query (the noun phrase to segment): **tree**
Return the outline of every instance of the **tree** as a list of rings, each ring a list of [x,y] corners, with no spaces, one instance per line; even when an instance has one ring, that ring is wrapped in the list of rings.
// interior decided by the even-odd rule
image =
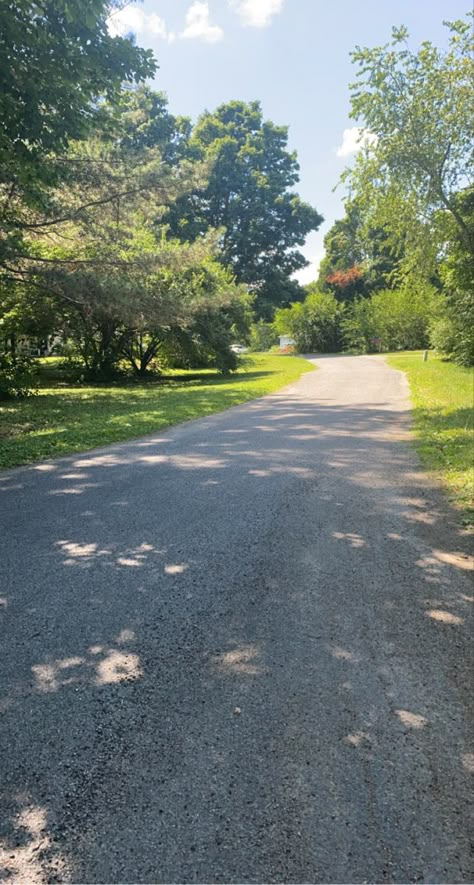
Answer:
[[[137,48],[130,39],[109,36],[107,18],[114,8],[114,0],[21,0],[15,3],[1,0],[0,72],[0,265],[8,279],[10,266],[26,252],[25,237],[42,222],[51,225],[56,211],[55,189],[80,177],[86,181],[87,170],[78,168],[77,161],[68,154],[69,145],[106,125],[107,115],[104,98],[113,103],[118,101],[124,82],[137,82],[154,73],[156,66],[150,51]]]
[[[189,117],[176,117],[169,112],[166,94],[158,92],[145,85],[141,85],[136,89],[122,91],[113,119],[116,132],[113,137],[118,137],[123,148],[128,150],[132,156],[133,152],[140,154],[145,148],[159,148],[162,161],[167,164],[174,165],[189,156],[189,141],[192,129]]]
[[[363,201],[347,200],[345,204],[345,213],[343,218],[336,221],[324,238],[325,255],[320,265],[317,285],[319,289],[333,291],[337,298],[342,301],[351,300],[357,296],[365,296],[376,290],[388,285],[399,261],[399,257],[390,243],[390,239],[383,227],[373,225],[369,211],[365,211]]]
[[[441,210],[452,216],[466,251],[474,255],[473,234],[456,199],[456,193],[470,178],[473,166],[474,122],[472,95],[473,56],[474,44],[471,23],[467,20],[447,23],[450,33],[449,49],[444,52],[425,41],[415,53],[409,48],[407,28],[394,28],[392,43],[371,49],[357,47],[351,58],[359,67],[358,79],[352,86],[351,114],[372,137],[370,146],[360,153],[352,172],[347,173],[353,193],[378,209],[378,219],[396,237],[404,239],[408,252],[427,243],[426,226],[432,224],[434,215]]]
[[[114,9],[114,0],[57,0],[2,0],[0,43],[0,156],[1,182],[8,187],[23,186],[33,196],[38,183],[50,184],[52,171],[46,160],[49,156],[65,150],[70,140],[83,137],[94,126],[101,111],[100,98],[105,95],[109,101],[117,99],[124,81],[138,82],[154,74],[156,67],[151,51],[138,48],[129,38],[111,37],[107,29],[107,19]]]
[[[474,259],[465,247],[464,240],[453,220],[444,213],[441,221],[444,228],[445,245],[439,271],[447,302],[445,316],[431,325],[431,342],[436,349],[461,365],[469,366],[474,364]],[[474,237],[474,186],[462,190],[456,196],[456,203]]]
[[[237,361],[230,347],[236,337],[248,334],[251,316],[251,299],[242,287],[236,286],[230,274],[215,258],[215,248],[208,236],[207,241],[197,242],[191,246],[174,243],[172,249],[176,255],[176,263],[155,275],[148,297],[129,311],[129,324],[120,340],[120,351],[129,361],[137,375],[143,376],[150,365],[170,362],[174,365],[185,367],[214,365],[223,373],[237,368]],[[169,249],[171,244],[166,240],[165,250]]]
[[[214,113],[206,112],[195,125],[189,144],[192,155],[211,164],[207,186],[197,190],[176,203],[167,218],[173,234],[184,240],[194,238],[210,228],[223,228],[221,245],[223,262],[232,270],[238,282],[244,283],[256,293],[256,311],[268,315],[278,304],[287,303],[295,296],[296,284],[291,279],[292,274],[307,263],[299,249],[309,232],[318,228],[322,218],[313,207],[303,202],[293,189],[298,180],[299,169],[295,153],[288,150],[288,130],[263,119],[259,102],[235,101],[219,106]]]
[[[274,327],[278,335],[289,335],[295,339],[296,345],[300,352],[334,352],[340,348],[340,321],[343,308],[336,300],[333,294],[325,292],[309,291],[303,303],[293,303],[287,308],[278,309],[275,314]]]
[[[278,336],[274,324],[267,323],[263,320],[259,320],[251,327],[250,342],[251,351],[262,352],[268,351],[274,346],[278,345]]]
[[[446,349],[455,359],[464,364],[474,361],[473,346],[470,330],[474,314],[472,287],[474,272],[474,229],[472,222],[471,178],[473,165],[474,123],[472,89],[474,37],[469,19],[447,23],[450,34],[448,50],[442,51],[425,41],[415,53],[409,48],[407,28],[394,28],[392,44],[370,49],[357,47],[352,58],[359,67],[357,81],[353,84],[352,115],[371,136],[370,143],[359,152],[352,170],[347,170],[343,177],[350,182],[351,198],[361,207],[366,228],[382,229],[397,261],[389,283],[409,292],[426,283],[433,283],[447,295],[444,321],[434,323],[433,333],[437,348],[446,337]]]
[[[361,269],[358,265],[354,265],[344,270],[334,269],[327,273],[325,280],[326,284],[334,294],[337,300],[343,302],[352,300],[364,290],[363,274]]]
[[[126,357],[138,375],[144,374],[152,361],[156,360],[165,334],[171,329],[189,329],[205,311],[216,322],[217,315],[221,316],[220,327],[224,329],[223,312],[249,298],[235,286],[229,272],[216,261],[217,235],[211,231],[193,243],[180,243],[170,239],[159,221],[165,209],[190,183],[180,166],[163,164],[159,150],[153,148],[135,149],[130,163],[130,150],[119,143],[91,139],[71,146],[68,155],[71,168],[76,169],[76,178],[70,177],[67,187],[56,188],[54,195],[54,216],[51,222],[31,219],[24,241],[24,252],[6,265],[4,279],[15,294],[14,305],[21,307],[35,292],[35,300],[55,307],[55,329],[73,340],[91,377],[108,376],[121,358]],[[13,331],[15,321],[18,331],[26,331],[24,309],[13,311],[8,301],[3,303],[8,310],[3,319]],[[207,350],[223,361],[233,336],[227,328],[218,346],[214,343]]]

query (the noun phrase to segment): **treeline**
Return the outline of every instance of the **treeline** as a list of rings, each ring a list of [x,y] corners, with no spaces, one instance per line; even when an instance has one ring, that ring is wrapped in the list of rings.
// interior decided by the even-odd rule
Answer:
[[[344,217],[335,223],[324,239],[325,253],[316,283],[309,285],[304,302],[276,312],[274,331],[294,336],[299,350],[334,350],[349,348],[365,352],[432,347],[463,366],[474,364],[474,188],[472,183],[474,128],[472,80],[474,75],[472,22],[470,17],[449,24],[449,48],[443,52],[426,41],[415,53],[408,48],[406,28],[394,29],[392,43],[373,49],[357,49],[352,56],[360,71],[352,88],[352,115],[359,125],[360,148],[353,166],[342,178],[348,189]]]
[[[110,36],[106,23],[115,3],[102,0],[20,0],[3,10],[0,44],[0,396],[26,393],[31,382],[28,349],[32,342],[54,340],[58,350],[80,360],[89,379],[109,378],[126,364],[137,377],[167,366],[215,366],[224,373],[237,366],[231,343],[247,339],[253,316],[272,319],[275,308],[302,295],[291,275],[307,263],[299,248],[323,219],[293,191],[300,173],[296,155],[287,148],[287,129],[264,119],[259,103],[230,102],[202,115],[196,123],[170,113],[165,96],[143,84],[158,67],[151,53],[136,46],[131,39]]]

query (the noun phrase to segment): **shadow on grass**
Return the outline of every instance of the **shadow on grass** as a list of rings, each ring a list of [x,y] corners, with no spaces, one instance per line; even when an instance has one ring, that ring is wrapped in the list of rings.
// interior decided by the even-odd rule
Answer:
[[[472,433],[474,426],[474,413],[472,407],[468,407],[449,410],[444,410],[437,408],[428,408],[420,406],[416,406],[413,411],[415,422],[425,425],[432,424],[435,430],[440,431],[452,429]]]

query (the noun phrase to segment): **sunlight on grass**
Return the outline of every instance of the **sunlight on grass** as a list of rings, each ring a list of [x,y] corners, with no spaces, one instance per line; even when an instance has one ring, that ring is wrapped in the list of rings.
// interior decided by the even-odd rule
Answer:
[[[464,524],[471,524],[474,520],[474,374],[472,369],[463,368],[444,361],[430,353],[427,363],[423,362],[421,352],[390,354],[386,359],[391,366],[406,373],[409,381],[413,405],[414,427],[417,438],[417,447],[422,463],[429,469],[437,473],[447,488],[452,502],[464,511]]]
[[[183,372],[178,381],[171,380],[114,386],[41,387],[37,395],[27,399],[0,404],[0,467],[7,467],[66,454],[146,434],[174,424],[213,413],[274,391],[296,380],[303,372],[314,370],[314,366],[300,358],[270,354],[247,355],[239,371],[225,378],[207,370],[190,374],[191,380],[183,380]]]

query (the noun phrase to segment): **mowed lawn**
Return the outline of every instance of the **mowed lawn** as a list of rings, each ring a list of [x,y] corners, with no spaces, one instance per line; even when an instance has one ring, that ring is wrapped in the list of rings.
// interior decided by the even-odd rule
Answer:
[[[474,522],[474,370],[460,367],[444,361],[430,353],[427,362],[423,362],[421,352],[404,353],[386,356],[389,364],[407,374],[414,408],[414,427],[417,441],[416,445],[422,462],[427,469],[436,472],[446,487],[453,503],[463,511],[463,523],[468,526]]]
[[[301,358],[271,354],[246,355],[238,371],[226,377],[207,371],[189,373],[190,381],[183,372],[178,379],[118,385],[60,386],[41,386],[36,395],[23,400],[0,402],[0,469],[79,451],[117,441],[121,441],[149,433],[177,423],[207,415],[274,391],[296,380],[303,372],[314,370],[314,366]]]

